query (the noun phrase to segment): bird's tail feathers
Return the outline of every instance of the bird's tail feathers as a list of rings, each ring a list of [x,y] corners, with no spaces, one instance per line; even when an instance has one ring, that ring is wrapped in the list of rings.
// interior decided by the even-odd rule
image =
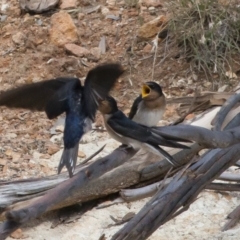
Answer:
[[[58,173],[59,175],[61,171],[64,166],[66,166],[67,169],[70,177],[72,177],[74,172],[77,160],[79,145],[79,143],[77,143],[74,147],[69,149],[65,148],[64,148],[61,159],[59,163],[58,169]]]
[[[176,167],[180,166],[170,154],[157,145],[156,145],[145,143],[144,145],[146,146],[148,150],[156,155],[165,157],[167,161],[175,167]]]
[[[182,141],[178,139],[180,138],[168,137],[162,136],[160,133],[152,132],[152,136],[149,138],[147,142],[151,144],[157,145],[168,146],[166,147],[180,148],[185,149],[189,149],[191,148],[187,146],[177,142],[175,141]],[[189,142],[188,140],[187,142]]]
[[[163,137],[164,138],[167,140],[177,141],[182,142],[187,142],[191,143],[193,141],[179,137],[169,134],[165,133],[160,130],[160,127],[152,127],[151,130],[151,132]]]

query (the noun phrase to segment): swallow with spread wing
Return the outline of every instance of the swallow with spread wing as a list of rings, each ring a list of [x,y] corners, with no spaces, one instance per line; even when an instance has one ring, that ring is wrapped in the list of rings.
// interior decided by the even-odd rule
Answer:
[[[64,141],[64,149],[58,168],[58,175],[65,165],[71,178],[72,177],[75,169],[77,159],[79,143],[83,135],[91,129],[99,103],[99,100],[104,100],[116,81],[123,72],[121,65],[113,63],[111,64],[105,64],[97,66],[88,72],[84,86],[82,86],[80,80],[77,78],[57,78],[50,80],[25,85],[5,91],[0,94],[0,106],[6,106],[12,108],[22,108],[40,111],[45,111],[49,119],[52,119],[65,112],[66,116],[63,141]]]

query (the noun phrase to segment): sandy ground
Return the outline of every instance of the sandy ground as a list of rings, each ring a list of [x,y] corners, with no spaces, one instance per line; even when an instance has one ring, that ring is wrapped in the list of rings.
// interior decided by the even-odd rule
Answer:
[[[235,240],[239,239],[240,229],[239,224],[231,230],[224,232],[220,230],[226,221],[225,218],[230,211],[239,204],[239,194],[234,194],[234,196],[227,194],[223,194],[206,191],[199,195],[199,199],[195,203],[191,205],[190,209],[173,220],[158,229],[148,240],[165,240],[169,239],[182,240],[190,240],[194,239],[201,240],[205,239],[220,240]],[[114,205],[103,209],[97,209],[95,208],[85,214],[79,219],[74,222],[67,224],[62,224],[53,229],[51,227],[52,223],[52,219],[45,218],[36,222],[30,227],[23,228],[23,238],[28,240],[32,239],[37,240],[52,240],[56,239],[69,240],[81,239],[82,240],[98,240],[102,234],[105,234],[106,239],[110,239],[112,235],[118,231],[124,225],[108,227],[115,222],[110,217],[111,214],[114,218],[120,219],[129,212],[133,212],[137,213],[141,208],[150,199],[145,199],[130,204],[126,203]]]

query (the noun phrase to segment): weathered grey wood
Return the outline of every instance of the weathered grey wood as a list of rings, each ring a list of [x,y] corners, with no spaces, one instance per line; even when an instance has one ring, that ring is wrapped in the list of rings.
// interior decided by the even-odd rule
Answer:
[[[112,240],[145,240],[158,228],[163,224],[171,219],[183,211],[187,210],[189,205],[190,205],[201,191],[203,189],[229,167],[235,163],[239,159],[240,149],[238,144],[222,150],[218,149],[212,150],[207,154],[202,157],[199,161],[184,171],[180,171],[174,178],[168,186],[161,191],[158,191],[156,195],[142,208],[138,214],[134,217],[119,231],[112,237]]]

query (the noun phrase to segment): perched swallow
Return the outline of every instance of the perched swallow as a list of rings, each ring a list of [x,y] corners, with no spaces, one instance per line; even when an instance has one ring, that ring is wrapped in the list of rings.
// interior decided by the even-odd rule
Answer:
[[[162,117],[165,111],[166,105],[166,100],[161,88],[160,85],[155,82],[146,82],[142,87],[142,93],[135,100],[133,104],[129,114],[129,118],[138,123],[149,127],[156,126],[159,121]]]
[[[188,142],[190,141],[176,137],[164,135],[161,136],[161,132],[155,127],[151,128],[137,123],[133,121],[128,118],[118,109],[117,104],[114,98],[108,96],[105,100],[101,101],[100,102],[98,110],[102,113],[105,125],[106,128],[110,136],[116,140],[137,150],[141,148],[146,148],[152,152],[157,155],[163,155],[172,165],[177,166],[178,165],[171,155],[162,149],[159,145],[170,147],[179,148],[190,148],[174,141],[178,141]]]
[[[64,149],[58,168],[58,175],[65,165],[71,178],[72,177],[76,164],[77,159],[79,142],[84,134],[91,129],[99,103],[99,100],[104,100],[118,78],[123,72],[122,67],[118,64],[104,64],[96,67],[88,72],[84,86],[82,86],[80,80],[77,78],[56,78],[51,80],[24,85],[17,88],[5,91],[0,94],[0,106],[4,106],[18,108],[24,108],[32,110],[45,111],[49,119],[52,119],[65,112],[66,116],[64,134],[63,138],[64,142]]]

